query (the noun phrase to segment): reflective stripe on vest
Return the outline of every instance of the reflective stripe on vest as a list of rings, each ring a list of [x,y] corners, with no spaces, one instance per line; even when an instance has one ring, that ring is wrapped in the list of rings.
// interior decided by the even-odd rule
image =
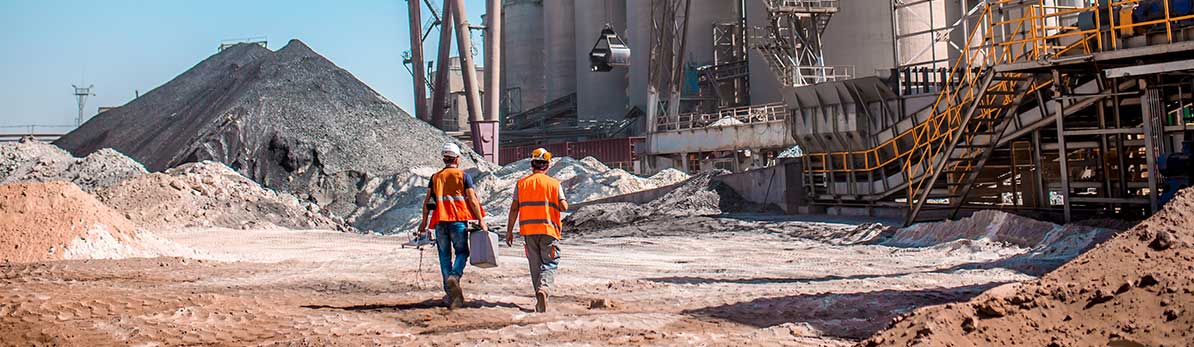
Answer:
[[[554,209],[559,212],[563,212],[562,207],[558,203],[545,201],[532,201],[526,202],[520,201],[519,203],[520,207],[525,206],[548,206]]]
[[[434,202],[445,201],[467,201],[467,198],[464,196],[443,196],[441,197],[433,196],[432,199]]]
[[[520,227],[525,227],[529,225],[548,225],[553,227],[557,230],[562,229],[561,226],[547,219],[531,219],[527,220],[520,220],[519,223]]]

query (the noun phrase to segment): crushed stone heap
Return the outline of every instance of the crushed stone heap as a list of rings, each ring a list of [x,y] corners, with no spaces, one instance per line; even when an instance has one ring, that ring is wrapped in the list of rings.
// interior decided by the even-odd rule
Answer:
[[[73,182],[85,191],[91,192],[129,178],[147,173],[145,168],[138,162],[112,149],[102,149],[94,152],[83,158],[77,158],[56,146],[46,143],[31,141],[14,144],[0,144],[0,183],[28,182],[67,181]]]
[[[559,180],[569,201],[574,204],[675,184],[688,178],[687,174],[674,170],[665,170],[650,177],[640,177],[621,169],[610,168],[595,158],[587,157],[579,160],[568,157],[554,159],[548,174]],[[369,212],[377,216],[369,218],[373,222],[359,227],[393,233],[411,231],[419,221],[422,201],[426,195],[429,178],[441,169],[442,165],[421,167],[410,170],[411,174],[405,181],[395,182],[384,187],[391,198],[385,205],[374,206]],[[487,213],[487,219],[491,227],[504,228],[514,188],[518,180],[530,174],[531,170],[528,158],[508,164],[491,172],[475,174],[476,191]]]
[[[383,188],[409,178],[410,167],[443,165],[438,154],[445,142],[456,141],[397,107],[358,79],[295,39],[276,52],[251,44],[238,44],[210,57],[170,81],[123,106],[100,114],[54,143],[80,157],[110,146],[144,164],[150,171],[160,171],[186,163],[207,160],[221,162],[266,187],[290,193],[303,200],[316,203],[326,211],[355,220],[363,207],[384,204],[371,199],[389,199]],[[478,164],[479,155],[465,149],[464,167],[492,170],[491,164]]]
[[[135,224],[122,216],[119,212],[112,210],[72,183],[61,181],[42,183],[35,182],[0,184],[0,262],[30,262],[65,259],[100,259],[188,255],[187,250],[182,249],[137,228]]]
[[[692,222],[706,223],[710,217],[714,217],[731,212],[743,212],[765,210],[765,207],[746,201],[736,191],[714,178],[730,173],[723,170],[716,170],[692,176],[666,187],[667,192],[647,202],[640,204],[618,202],[593,204],[580,207],[564,219],[564,228],[574,233],[584,234],[611,228],[633,227],[637,224],[650,223],[678,223],[687,225]],[[634,232],[633,235],[655,234],[653,232]]]
[[[922,308],[896,319],[889,328],[864,342],[863,346],[990,346],[995,345],[1050,346],[1184,346],[1194,339],[1194,257],[1194,187],[1182,191],[1160,211],[1145,221],[1099,245],[1037,280],[993,289],[967,302]]]
[[[265,189],[222,164],[209,161],[189,163],[158,173],[141,175],[100,190],[96,193],[102,202],[124,213],[129,218],[143,227],[153,229],[212,226],[244,229],[277,226],[294,229],[315,229],[349,231],[348,227],[340,218],[323,216],[313,204],[302,202],[290,195]]]

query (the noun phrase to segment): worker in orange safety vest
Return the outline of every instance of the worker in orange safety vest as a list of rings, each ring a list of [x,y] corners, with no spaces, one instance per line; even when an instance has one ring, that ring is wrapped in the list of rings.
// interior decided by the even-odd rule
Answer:
[[[464,302],[460,279],[467,264],[469,254],[468,237],[468,222],[477,220],[482,230],[488,231],[488,227],[483,220],[484,212],[476,195],[472,176],[459,168],[461,152],[460,147],[454,143],[444,144],[442,153],[445,168],[431,177],[428,193],[423,204],[422,218],[418,231],[435,228],[436,242],[445,295],[444,300],[449,308],[461,308]],[[434,225],[428,225],[428,212],[434,212],[431,219]]]
[[[529,262],[531,278],[536,300],[536,312],[545,312],[549,293],[554,283],[554,277],[560,258],[560,250],[559,245],[562,229],[561,213],[569,208],[559,181],[546,174],[550,166],[551,153],[541,147],[531,153],[532,174],[519,180],[516,185],[508,219],[506,241],[508,247],[513,245],[513,232],[516,221],[525,242],[524,249]]]

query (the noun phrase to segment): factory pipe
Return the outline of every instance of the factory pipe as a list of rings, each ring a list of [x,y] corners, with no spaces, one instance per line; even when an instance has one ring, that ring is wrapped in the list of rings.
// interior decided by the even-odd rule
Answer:
[[[498,163],[499,120],[502,93],[501,86],[501,56],[502,25],[503,17],[501,0],[487,0],[487,7],[485,39],[485,97],[486,101],[484,113],[482,119],[472,123],[472,129],[474,145],[486,159],[494,163]]]
[[[415,109],[416,118],[425,122],[431,121],[428,116],[428,112],[426,102],[427,95],[426,86],[426,76],[423,53],[422,29],[420,0],[408,0],[408,5],[410,28],[409,34],[411,42],[411,57],[412,71],[414,75]]]
[[[492,153],[484,153],[484,147],[485,140],[493,140],[480,137],[478,126],[482,118],[482,101],[478,90],[479,84],[476,74],[476,70],[472,55],[472,48],[470,26],[463,0],[452,0],[453,20],[456,26],[457,47],[461,67],[467,108],[472,132],[473,148],[488,159],[492,158]]]
[[[435,82],[435,90],[433,91],[432,108],[432,125],[437,128],[441,129],[445,128],[443,122],[450,82],[450,54],[452,30],[453,25],[451,24],[453,16],[451,2],[444,1],[442,15],[440,21],[440,36],[438,44],[438,52]]]

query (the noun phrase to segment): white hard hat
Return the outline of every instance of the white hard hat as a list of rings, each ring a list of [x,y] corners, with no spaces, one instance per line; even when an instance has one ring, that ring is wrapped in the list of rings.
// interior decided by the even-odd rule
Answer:
[[[448,157],[461,157],[461,148],[457,144],[453,143],[448,143],[443,146],[443,156]]]

